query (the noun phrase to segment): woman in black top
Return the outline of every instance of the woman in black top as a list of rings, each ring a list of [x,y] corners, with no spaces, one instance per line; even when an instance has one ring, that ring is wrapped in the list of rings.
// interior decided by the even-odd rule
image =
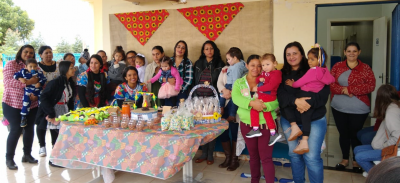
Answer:
[[[207,41],[202,45],[201,55],[194,65],[194,77],[193,86],[200,84],[204,84],[205,81],[209,82],[217,91],[217,84],[218,78],[222,69],[226,65],[222,60],[221,56],[220,51],[217,46],[213,41]],[[216,140],[214,140],[202,146],[202,153],[201,157],[196,160],[195,163],[200,163],[206,160],[208,165],[214,164],[213,154],[215,147]],[[198,96],[206,96],[204,97],[215,96],[212,90],[208,88],[198,88],[195,93]]]
[[[49,46],[41,46],[38,52],[41,58],[41,62],[39,62],[39,66],[45,76],[47,80],[47,82],[43,90],[47,87],[47,83],[53,80],[59,76],[60,75],[59,70],[59,64],[55,61],[53,61],[53,55],[52,48]],[[52,141],[55,141],[57,136],[58,136],[58,131],[60,127],[60,125],[54,125],[50,123],[49,128],[36,128],[37,135],[40,147],[39,154],[39,156],[44,157],[47,155],[46,149],[46,145],[45,141],[46,137],[46,129],[49,129],[50,133],[52,137]]]
[[[288,141],[289,149],[289,155],[291,158],[291,165],[294,183],[304,183],[305,179],[305,167],[307,167],[310,182],[321,183],[323,182],[323,161],[320,155],[321,153],[321,148],[327,129],[327,125],[325,116],[326,112],[325,104],[327,102],[330,91],[328,84],[318,93],[314,96],[310,98],[297,98],[296,94],[301,91],[300,88],[293,88],[285,84],[285,81],[293,79],[295,81],[302,77],[308,70],[310,68],[303,48],[301,44],[297,42],[292,42],[285,47],[284,54],[284,65],[282,69],[282,82],[279,87],[277,96],[279,103],[281,115],[280,122],[286,138],[288,140],[291,133],[290,126],[290,122],[296,121],[297,124],[301,124],[301,118],[300,113],[304,112],[313,107],[314,111],[312,115],[311,130],[308,141],[309,145],[309,152],[301,155],[294,153],[293,150],[297,147],[299,139],[292,141]],[[314,100],[308,100],[312,98]]]
[[[59,65],[60,72],[60,76],[53,80],[48,83],[46,88],[43,91],[40,98],[40,104],[36,118],[37,129],[46,130],[50,125],[55,126],[61,126],[60,123],[55,121],[55,118],[66,113],[70,110],[73,110],[75,89],[75,84],[72,78],[75,74],[74,62],[66,61],[62,61]],[[51,129],[52,145],[54,146],[55,142],[58,137],[59,129]],[[54,165],[49,161],[50,166],[59,167]]]
[[[77,80],[78,90],[78,95],[75,101],[75,108],[88,107],[102,107],[106,105],[107,97],[107,89],[106,87],[109,82],[108,74],[102,70],[103,65],[103,61],[99,55],[92,55],[87,63],[88,67],[89,67],[87,71],[83,72],[79,75]]]

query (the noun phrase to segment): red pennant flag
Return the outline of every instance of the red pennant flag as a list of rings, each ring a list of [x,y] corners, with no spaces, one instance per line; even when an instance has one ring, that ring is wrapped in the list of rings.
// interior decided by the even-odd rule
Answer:
[[[119,20],[132,35],[143,45],[147,44],[146,43],[155,32],[161,25],[169,15],[168,11],[166,10],[155,10],[151,11],[137,12],[115,14],[115,15]]]
[[[245,6],[241,3],[231,3],[227,4],[223,4],[207,6],[203,6],[190,8],[178,9],[179,12],[193,25],[205,36],[210,40],[215,41],[218,37],[233,19],[242,9]]]

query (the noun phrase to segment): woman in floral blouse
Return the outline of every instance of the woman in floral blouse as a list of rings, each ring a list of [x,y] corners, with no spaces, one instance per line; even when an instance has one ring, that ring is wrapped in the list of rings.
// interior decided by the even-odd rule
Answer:
[[[124,69],[123,74],[123,83],[119,85],[116,89],[114,97],[115,99],[113,103],[114,106],[116,103],[121,107],[123,102],[126,101],[133,101],[135,100],[135,96],[137,92],[147,92],[148,90],[145,83],[141,83],[138,79],[138,72],[136,68],[132,66],[129,66]],[[141,107],[143,98],[139,97],[137,102],[135,104],[139,107],[137,108]]]
[[[108,75],[102,68],[103,66],[103,61],[99,55],[92,55],[87,64],[89,68],[88,70],[80,74],[77,79],[78,90],[78,94],[75,103],[75,109],[78,107],[102,107],[106,105],[107,97],[106,85],[110,82]]]

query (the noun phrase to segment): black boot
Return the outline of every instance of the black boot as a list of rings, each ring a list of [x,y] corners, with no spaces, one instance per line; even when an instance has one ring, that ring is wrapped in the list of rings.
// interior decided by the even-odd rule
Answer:
[[[237,155],[236,157],[236,147],[237,143],[238,142],[234,141],[232,143],[232,151],[231,155],[232,159],[230,164],[228,168],[227,167],[227,171],[234,171],[238,168],[240,164],[239,163],[239,159]]]
[[[38,163],[38,160],[34,158],[29,154],[30,155],[24,155],[22,158],[22,162],[27,162],[33,164]]]
[[[50,161],[49,160],[49,165],[53,167],[60,168],[65,168],[54,164]]]
[[[216,143],[216,139],[215,139],[207,144],[209,144],[208,153],[207,160],[207,164],[209,165],[212,165],[214,162],[213,151],[214,153]]]
[[[218,168],[227,168],[230,164],[232,159],[231,154],[231,145],[230,141],[226,141],[228,142],[221,142],[226,158],[224,162],[218,166],[220,167]]]
[[[11,170],[17,170],[18,168],[14,161],[15,160],[6,160],[6,166]]]
[[[27,125],[27,118],[25,116],[21,118],[21,122],[20,127],[26,127]]]

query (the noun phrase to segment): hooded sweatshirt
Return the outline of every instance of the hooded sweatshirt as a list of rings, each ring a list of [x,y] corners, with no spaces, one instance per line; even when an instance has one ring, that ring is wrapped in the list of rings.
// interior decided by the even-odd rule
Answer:
[[[144,65],[142,66],[137,66],[136,64],[136,67],[138,71],[138,75],[140,82],[146,82],[145,79],[145,72],[147,64],[147,60],[144,55],[143,55],[139,53],[136,55],[142,56],[144,59]]]
[[[327,68],[317,67],[312,67],[307,71],[305,75],[295,82],[293,83],[292,87],[295,88],[301,88],[302,91],[311,92],[317,93],[324,88],[325,85],[329,85],[334,82],[335,82],[335,78],[331,75]]]
[[[112,61],[110,66],[109,69],[108,73],[111,80],[114,81],[122,82],[123,80],[123,76],[122,78],[123,71],[126,67],[126,65],[125,61],[119,61],[118,64],[114,64],[114,61]]]

